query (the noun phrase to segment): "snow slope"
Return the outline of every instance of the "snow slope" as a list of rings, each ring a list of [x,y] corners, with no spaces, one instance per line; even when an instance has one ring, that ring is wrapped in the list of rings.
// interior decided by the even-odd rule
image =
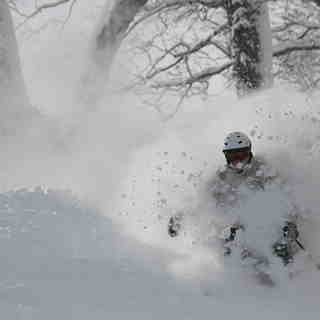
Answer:
[[[231,318],[253,318],[268,319],[272,316],[299,319],[304,316],[307,320],[317,316],[319,310],[317,302],[318,292],[314,286],[300,288],[301,283],[292,283],[274,290],[265,290],[249,282],[232,282],[222,274],[222,279],[217,279],[208,271],[205,277],[181,280],[167,270],[168,263],[178,259],[182,261],[186,258],[179,254],[142,245],[120,234],[112,222],[86,206],[66,192],[38,188],[32,191],[22,190],[1,194],[0,200],[1,216],[0,238],[1,236],[0,297],[1,318],[6,319],[99,319],[103,318],[124,319],[173,319],[206,319],[213,316]]]

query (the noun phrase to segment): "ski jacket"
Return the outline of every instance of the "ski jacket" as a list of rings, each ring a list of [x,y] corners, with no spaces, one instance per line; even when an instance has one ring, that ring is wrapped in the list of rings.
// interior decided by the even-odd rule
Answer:
[[[269,183],[273,182],[278,176],[278,174],[268,166],[262,158],[256,158],[254,157],[244,170],[240,173],[231,168],[227,165],[222,169],[218,170],[214,179],[210,183],[209,189],[211,194],[219,207],[226,207],[233,206],[247,195],[249,190],[254,191],[263,191]]]
[[[222,169],[217,171],[215,178],[211,181],[209,188],[210,195],[214,198],[216,206],[221,210],[225,219],[217,223],[219,238],[223,239],[227,249],[226,254],[230,254],[235,248],[240,248],[240,255],[244,254],[243,248],[251,247],[252,244],[263,252],[267,253],[271,246],[274,254],[283,259],[284,263],[288,263],[299,250],[297,239],[299,234],[297,226],[303,213],[287,191],[286,186],[287,182],[261,158],[253,158],[243,172],[238,172],[227,166]],[[250,199],[256,195],[260,201],[260,196],[254,193],[266,191],[264,199],[261,203],[261,212],[256,202],[252,201],[253,207],[250,206]],[[288,234],[284,236],[284,229],[283,225],[284,221],[294,227],[292,233],[288,228]],[[253,220],[257,209],[263,216],[259,215]],[[246,235],[242,238],[241,231],[246,230]],[[272,214],[266,215],[271,207]],[[270,234],[278,238],[270,239]],[[273,201],[269,207],[268,200]],[[262,234],[260,238],[255,237],[258,234]],[[242,205],[244,205],[245,210],[241,209]],[[218,227],[222,227],[220,231]]]

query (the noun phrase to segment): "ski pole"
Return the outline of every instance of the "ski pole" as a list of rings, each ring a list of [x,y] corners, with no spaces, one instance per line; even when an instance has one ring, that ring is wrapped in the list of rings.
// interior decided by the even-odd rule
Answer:
[[[305,247],[304,247],[298,239],[295,239],[295,240],[298,245],[302,250],[306,251]]]

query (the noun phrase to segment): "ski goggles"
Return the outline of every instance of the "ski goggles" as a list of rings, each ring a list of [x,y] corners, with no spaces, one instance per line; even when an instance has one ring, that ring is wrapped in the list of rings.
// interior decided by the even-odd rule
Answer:
[[[246,150],[242,151],[225,151],[224,153],[227,160],[227,161],[231,163],[236,162],[242,162],[249,158],[250,156],[250,151]]]

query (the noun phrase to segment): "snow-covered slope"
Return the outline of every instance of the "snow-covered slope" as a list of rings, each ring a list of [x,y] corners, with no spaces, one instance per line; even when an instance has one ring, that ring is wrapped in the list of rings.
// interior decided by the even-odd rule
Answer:
[[[249,282],[242,281],[232,282],[221,273],[221,279],[216,279],[215,266],[211,274],[209,267],[206,276],[185,279],[177,278],[167,270],[168,263],[178,259],[182,262],[189,257],[166,250],[155,249],[120,235],[117,229],[108,218],[102,216],[65,192],[38,188],[32,191],[22,190],[1,194],[0,199],[1,216],[0,243],[1,248],[0,283],[0,298],[1,318],[6,319],[101,319],[105,318],[120,319],[206,319],[210,317],[267,319],[280,317],[295,319],[311,319],[317,316],[319,309],[317,302],[318,289],[310,284],[308,288],[302,283],[294,283],[272,290],[265,290]],[[194,252],[195,258],[202,258],[198,253]]]

